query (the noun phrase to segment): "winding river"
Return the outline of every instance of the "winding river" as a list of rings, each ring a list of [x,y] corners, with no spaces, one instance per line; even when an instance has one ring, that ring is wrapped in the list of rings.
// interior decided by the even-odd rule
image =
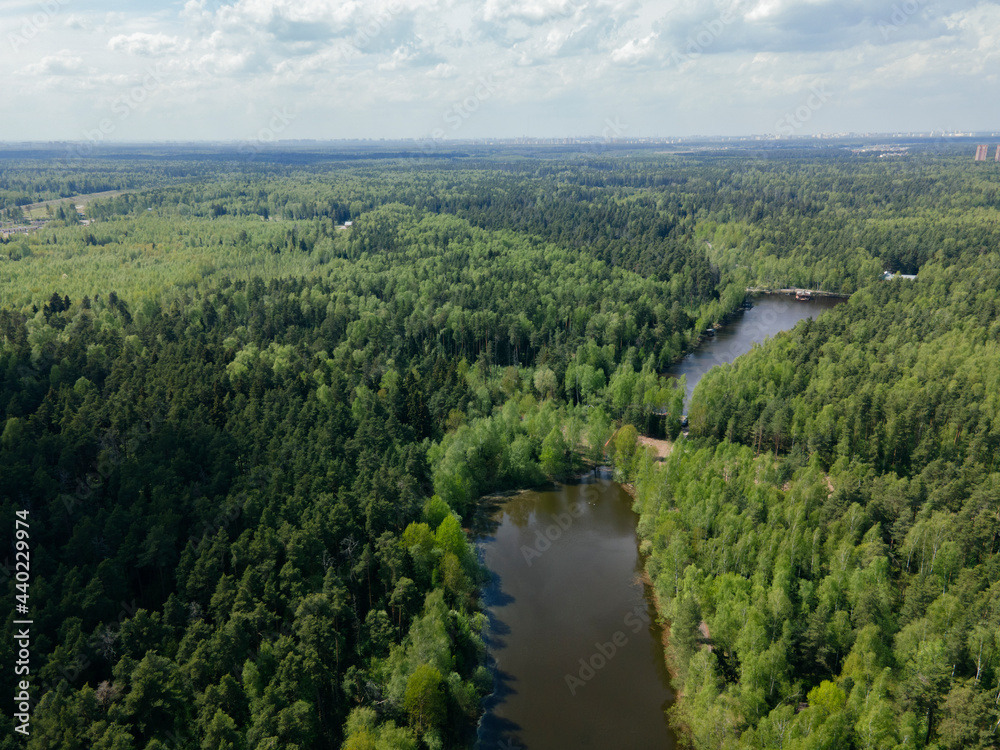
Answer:
[[[808,301],[796,301],[792,296],[778,295],[762,295],[754,297],[752,308],[737,313],[726,326],[716,331],[715,337],[704,339],[700,347],[687,355],[665,374],[675,377],[687,376],[685,404],[689,404],[694,388],[703,376],[714,366],[730,362],[751,349],[754,344],[759,344],[778,333],[791,329],[801,320],[815,316],[846,301],[842,298],[818,297]]]
[[[482,750],[559,750],[563,748],[642,750],[677,746],[664,714],[673,698],[662,654],[662,635],[648,591],[640,579],[642,569],[630,496],[603,471],[596,471],[574,482],[539,491],[527,491],[495,500],[476,539],[492,578],[483,595],[490,620],[487,641],[496,684],[479,729],[477,746]],[[755,298],[753,307],[741,314],[670,371],[673,376],[687,375],[688,399],[698,380],[714,365],[728,362],[771,336],[843,301],[823,297],[806,303],[775,296]]]

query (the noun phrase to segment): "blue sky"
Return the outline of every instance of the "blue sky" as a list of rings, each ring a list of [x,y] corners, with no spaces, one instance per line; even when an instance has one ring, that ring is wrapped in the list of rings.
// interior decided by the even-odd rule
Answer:
[[[1000,67],[1000,0],[664,0],[370,0],[129,0],[114,3],[95,0],[8,0],[0,6],[0,69],[11,106],[0,123],[0,140],[249,140],[353,138],[455,138],[596,135],[627,137],[771,133],[806,135],[822,132],[1000,130],[996,92]]]

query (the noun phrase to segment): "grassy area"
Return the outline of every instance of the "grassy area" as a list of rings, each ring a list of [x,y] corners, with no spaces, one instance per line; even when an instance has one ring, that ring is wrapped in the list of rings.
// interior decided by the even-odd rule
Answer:
[[[28,205],[22,207],[26,217],[33,219],[41,219],[50,218],[59,204],[69,202],[76,206],[85,206],[94,199],[114,197],[126,191],[116,190],[114,191],[107,191],[51,200]]]

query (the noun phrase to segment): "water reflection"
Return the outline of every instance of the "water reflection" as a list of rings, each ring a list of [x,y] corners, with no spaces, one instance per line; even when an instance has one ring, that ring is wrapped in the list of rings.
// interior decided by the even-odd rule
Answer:
[[[663,713],[672,698],[662,656],[661,633],[642,584],[631,498],[605,474],[593,474],[583,480],[546,491],[530,491],[507,498],[494,509],[477,541],[493,578],[484,595],[490,622],[488,644],[496,675],[497,692],[491,697],[479,733],[479,748],[671,748],[675,745]]]

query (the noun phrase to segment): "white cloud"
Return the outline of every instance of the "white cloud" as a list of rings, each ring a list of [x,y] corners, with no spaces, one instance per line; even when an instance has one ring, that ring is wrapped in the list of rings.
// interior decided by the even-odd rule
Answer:
[[[397,71],[405,68],[425,66],[434,61],[433,57],[425,50],[417,49],[408,45],[396,48],[389,56],[388,59],[377,64],[377,69],[384,72]]]
[[[193,0],[186,7],[187,15],[214,23],[217,27],[236,32],[254,33],[260,31],[277,38],[287,40],[311,40],[328,37],[336,31],[344,29],[355,19],[374,10],[385,10],[351,0],[245,0],[223,5],[213,14],[204,14],[204,4],[195,4]]]
[[[456,77],[458,73],[458,69],[453,65],[446,63],[440,63],[428,71],[427,75],[432,78],[441,79],[451,79]]]
[[[72,14],[66,18],[65,23],[66,28],[84,31],[88,31],[93,29],[93,23],[92,19],[81,14]]]
[[[197,58],[193,69],[201,74],[223,78],[239,76],[261,70],[263,66],[262,62],[258,54],[251,50],[236,51],[230,50],[219,50],[207,53]]]
[[[611,54],[611,58],[614,62],[624,64],[634,64],[644,60],[648,59],[653,55],[655,50],[654,44],[657,34],[650,34],[641,39],[631,39],[627,43],[616,49]]]
[[[570,17],[583,9],[583,3],[575,0],[487,0],[483,13],[485,20],[491,21],[515,19],[529,23],[537,24],[559,18]]]
[[[14,48],[0,46],[0,69],[18,71],[11,84],[27,107],[46,112],[55,91],[63,109],[86,112],[85,128],[155,63],[170,73],[154,97],[141,103],[118,133],[142,121],[144,138],[179,138],[178,124],[190,130],[184,137],[240,137],[262,127],[254,118],[276,106],[299,105],[292,137],[419,136],[440,126],[443,111],[467,98],[477,76],[491,76],[501,84],[482,109],[462,120],[461,135],[588,132],[611,116],[630,123],[629,134],[760,131],[798,105],[816,80],[838,93],[808,125],[813,128],[840,120],[857,130],[918,128],[936,121],[943,102],[962,99],[971,121],[952,125],[992,127],[1000,109],[983,91],[1000,58],[1000,0],[770,0],[189,0],[179,9],[176,0],[144,0],[141,12],[105,3],[99,12],[75,4]],[[65,120],[47,117],[45,132],[24,124],[24,137],[58,137]],[[10,28],[21,29],[38,7],[27,5],[4,16]]]
[[[27,65],[21,70],[23,74],[35,76],[73,76],[80,75],[86,72],[83,58],[72,53],[68,50],[62,50],[56,54],[44,57],[37,63]]]
[[[779,0],[759,0],[754,7],[745,13],[744,19],[751,22],[765,21],[778,15],[780,11],[788,7],[788,3],[783,3]]]
[[[169,53],[183,51],[183,46],[178,38],[159,33],[155,34],[139,32],[126,35],[122,34],[112,37],[108,43],[108,50],[124,52],[130,55],[157,56]]]

